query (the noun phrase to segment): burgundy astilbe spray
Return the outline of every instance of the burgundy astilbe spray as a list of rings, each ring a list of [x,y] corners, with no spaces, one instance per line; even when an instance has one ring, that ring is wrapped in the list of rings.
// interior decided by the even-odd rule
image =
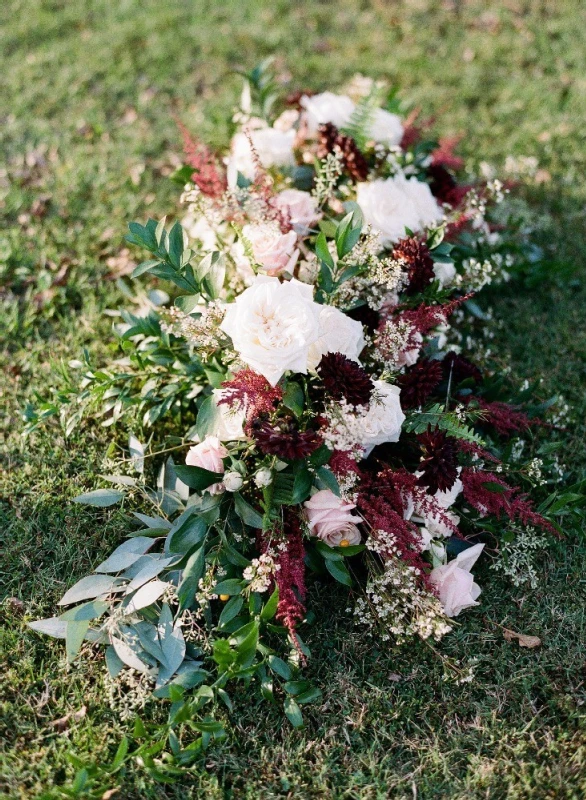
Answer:
[[[252,435],[252,424],[259,416],[271,414],[282,399],[282,390],[277,387],[272,387],[265,377],[249,369],[244,369],[236,373],[232,379],[223,383],[222,388],[223,396],[218,403],[241,408],[246,416],[245,431],[248,435]]]
[[[469,468],[464,468],[460,475],[463,486],[463,494],[466,501],[482,515],[490,514],[499,518],[503,515],[512,520],[517,520],[526,525],[532,525],[559,536],[557,529],[546,519],[534,510],[531,502],[526,495],[521,493],[519,488],[510,486],[497,474],[479,469]]]
[[[508,437],[516,433],[529,430],[531,427],[543,424],[541,420],[529,418],[526,414],[517,407],[505,402],[498,401],[488,402],[480,398],[471,398],[478,402],[479,406],[484,413],[483,417],[486,422],[495,428],[498,434],[504,437]]]
[[[296,513],[288,509],[285,513],[283,524],[283,549],[276,548],[277,554],[275,558],[276,563],[279,567],[275,574],[275,579],[279,592],[279,600],[276,614],[276,618],[287,628],[293,642],[302,656],[304,657],[297,641],[295,630],[297,625],[305,617],[305,599],[306,595],[305,576],[305,551],[301,526],[299,518]]]
[[[198,187],[203,194],[214,199],[221,198],[227,187],[227,183],[225,173],[219,165],[213,152],[204,144],[193,138],[183,123],[177,122],[182,134],[185,157],[188,165],[193,168],[192,180]]]

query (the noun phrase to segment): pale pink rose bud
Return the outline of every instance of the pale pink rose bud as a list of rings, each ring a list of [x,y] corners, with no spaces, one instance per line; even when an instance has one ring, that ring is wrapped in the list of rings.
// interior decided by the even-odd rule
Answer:
[[[208,436],[200,443],[190,448],[187,454],[185,464],[191,466],[196,466],[212,472],[223,474],[225,469],[222,459],[228,455],[228,450],[223,446],[218,438],[214,436]],[[223,483],[215,483],[206,490],[211,494],[216,494],[225,490]]]
[[[450,563],[434,568],[430,574],[430,580],[437,590],[446,616],[451,617],[458,616],[461,611],[469,607],[477,605],[477,599],[481,592],[480,587],[475,583],[470,570],[483,550],[484,544],[478,544],[459,553]]]
[[[305,510],[310,532],[332,547],[354,545],[360,543],[361,535],[355,523],[361,522],[361,517],[352,514],[351,510],[355,508],[355,504],[344,501],[330,490],[320,490],[304,503]]]
[[[294,230],[300,235],[305,236],[309,231],[322,216],[318,209],[317,201],[310,193],[295,189],[287,189],[280,192],[276,197],[274,202],[277,207],[287,215]]]
[[[277,228],[270,225],[245,225],[242,232],[244,239],[250,242],[255,262],[260,265],[265,273],[271,276],[277,276],[286,271],[292,273],[299,256],[299,250],[295,247],[297,240],[297,235],[294,230],[284,234]]]

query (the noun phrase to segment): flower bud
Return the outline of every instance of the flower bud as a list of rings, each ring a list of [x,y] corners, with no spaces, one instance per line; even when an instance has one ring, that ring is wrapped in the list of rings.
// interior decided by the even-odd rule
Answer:
[[[236,492],[240,490],[243,484],[243,478],[237,471],[232,471],[225,474],[223,480],[226,491],[231,492]]]
[[[258,471],[256,474],[254,479],[257,486],[260,488],[268,486],[272,483],[273,479],[272,470],[264,468]]]

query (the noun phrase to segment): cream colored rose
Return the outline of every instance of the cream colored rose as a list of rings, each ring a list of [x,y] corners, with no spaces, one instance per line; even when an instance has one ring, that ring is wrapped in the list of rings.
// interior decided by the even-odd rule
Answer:
[[[309,231],[321,218],[322,214],[319,212],[316,199],[310,193],[295,189],[286,189],[277,194],[275,201],[275,205],[287,215],[295,232],[304,237]]]
[[[405,237],[407,228],[413,232],[418,232],[431,225],[438,223],[443,217],[443,213],[432,194],[428,185],[413,178],[407,179],[402,176],[396,176],[385,179],[379,179],[366,183],[362,183],[357,186],[357,202],[363,213],[366,221],[375,231],[380,233],[382,246],[387,247]]]
[[[365,449],[366,457],[377,445],[389,442],[398,442],[402,425],[405,419],[400,403],[400,389],[393,385],[377,379],[374,383],[375,389],[368,411],[361,419],[363,425],[360,443]]]
[[[467,608],[478,604],[477,599],[481,592],[480,588],[474,581],[471,569],[480,555],[484,547],[484,544],[477,544],[460,553],[450,563],[434,568],[430,574],[430,580],[437,590],[446,616],[451,617],[458,616],[461,611]]]
[[[245,363],[262,375],[274,386],[287,370],[306,374],[310,346],[320,337],[320,325],[319,321],[321,306],[313,301],[313,291],[311,287],[296,280],[281,283],[277,277],[257,276],[251,286],[236,298],[235,302],[228,305],[221,327],[231,338],[235,349]]]
[[[273,128],[267,127],[250,131],[252,143],[261,163],[264,168],[293,166],[295,162],[293,148],[295,130],[284,131]],[[239,132],[233,137],[231,147],[231,154],[228,161],[228,176],[230,185],[235,186],[238,172],[248,179],[254,179],[256,167],[248,137],[245,133]]]
[[[350,98],[344,95],[338,95],[327,91],[313,96],[302,96],[300,103],[305,112],[305,118],[308,130],[311,135],[315,135],[320,124],[331,123],[339,129],[347,125],[355,109],[355,104]]]
[[[244,226],[242,233],[243,237],[250,245],[256,262],[268,275],[276,276],[286,271],[292,273],[299,256],[299,250],[295,247],[297,240],[297,234],[293,231],[283,234],[278,227],[269,224],[259,225],[248,224]]]
[[[215,473],[223,474],[225,470],[222,459],[229,455],[227,450],[216,436],[207,436],[202,442],[190,448],[186,457],[185,464],[191,466],[196,466]],[[205,490],[211,494],[216,494],[224,491],[224,485],[221,483],[216,483]]]
[[[384,144],[388,147],[394,147],[399,146],[403,137],[404,129],[400,118],[396,115],[383,109],[376,109],[372,115],[372,119],[366,133],[367,137],[372,139],[377,142]]]
[[[315,536],[323,540],[330,546],[345,546],[358,544],[362,538],[356,524],[361,522],[361,518],[350,513],[356,505],[345,501],[327,489],[319,491],[304,503],[304,507],[310,531]]]
[[[332,306],[324,305],[321,309],[319,321],[321,332],[320,338],[309,349],[308,368],[312,370],[316,369],[323,356],[327,353],[337,352],[354,361],[359,361],[359,356],[365,345],[363,327],[361,323],[352,319],[338,309]]]

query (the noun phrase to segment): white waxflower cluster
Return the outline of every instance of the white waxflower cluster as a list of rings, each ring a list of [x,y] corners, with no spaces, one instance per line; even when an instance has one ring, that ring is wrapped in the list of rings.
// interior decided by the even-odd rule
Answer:
[[[226,337],[219,328],[225,313],[225,306],[216,301],[211,301],[205,307],[201,306],[201,312],[198,317],[194,317],[181,311],[173,306],[166,310],[161,323],[161,327],[164,332],[175,336],[184,338],[199,351],[199,355],[204,358],[219,347],[221,342],[226,342]]]
[[[324,417],[327,423],[321,432],[324,443],[332,450],[347,452],[349,456],[358,461],[364,456],[365,448],[359,444],[362,437],[363,429],[363,419],[368,411],[362,407],[357,409],[349,404],[343,399],[337,402],[328,404],[324,410]]]
[[[544,463],[542,459],[535,457],[526,466],[527,477],[541,486],[546,483],[546,481],[543,475],[543,467]]]
[[[153,697],[152,693],[154,688],[155,682],[154,678],[146,674],[130,668],[125,668],[113,679],[107,670],[104,679],[106,700],[110,708],[118,714],[121,721],[126,722],[135,718],[138,711],[144,708],[147,702]]]
[[[280,569],[280,565],[275,563],[274,559],[270,553],[265,553],[252,560],[250,566],[246,567],[243,572],[243,578],[251,583],[248,586],[249,591],[262,593],[267,591],[273,582],[275,573]]]
[[[340,176],[343,170],[343,158],[341,152],[333,152],[327,154],[324,160],[320,162],[319,170],[315,180],[315,184],[312,194],[315,199],[318,206],[322,206],[327,199],[331,197]]]
[[[410,342],[413,338],[413,327],[407,320],[388,320],[379,332],[375,341],[375,358],[384,364],[385,369],[394,372],[405,366],[410,366],[416,362],[420,347],[410,347]],[[421,336],[417,333],[416,338],[422,341]]]
[[[447,622],[440,601],[422,585],[418,569],[407,564],[400,555],[393,536],[385,531],[377,530],[371,534],[366,545],[372,552],[380,554],[383,560],[383,565],[378,573],[372,573],[366,587],[366,596],[357,600],[354,612],[356,621],[374,632],[379,630],[383,641],[395,640],[400,643],[414,636],[424,639],[432,638],[437,641],[452,629]]]
[[[501,549],[501,557],[491,565],[491,569],[503,573],[515,586],[528,585],[534,588],[538,585],[539,577],[535,563],[537,555],[548,546],[548,541],[547,537],[539,533],[532,526],[525,529],[516,531],[513,541],[503,543]]]
[[[196,616],[201,616],[203,607],[209,604],[211,600],[215,600],[219,597],[212,591],[218,581],[218,577],[214,565],[210,565],[207,569],[203,577],[199,579],[198,590],[195,594],[195,599],[199,605],[199,609],[195,612]]]

